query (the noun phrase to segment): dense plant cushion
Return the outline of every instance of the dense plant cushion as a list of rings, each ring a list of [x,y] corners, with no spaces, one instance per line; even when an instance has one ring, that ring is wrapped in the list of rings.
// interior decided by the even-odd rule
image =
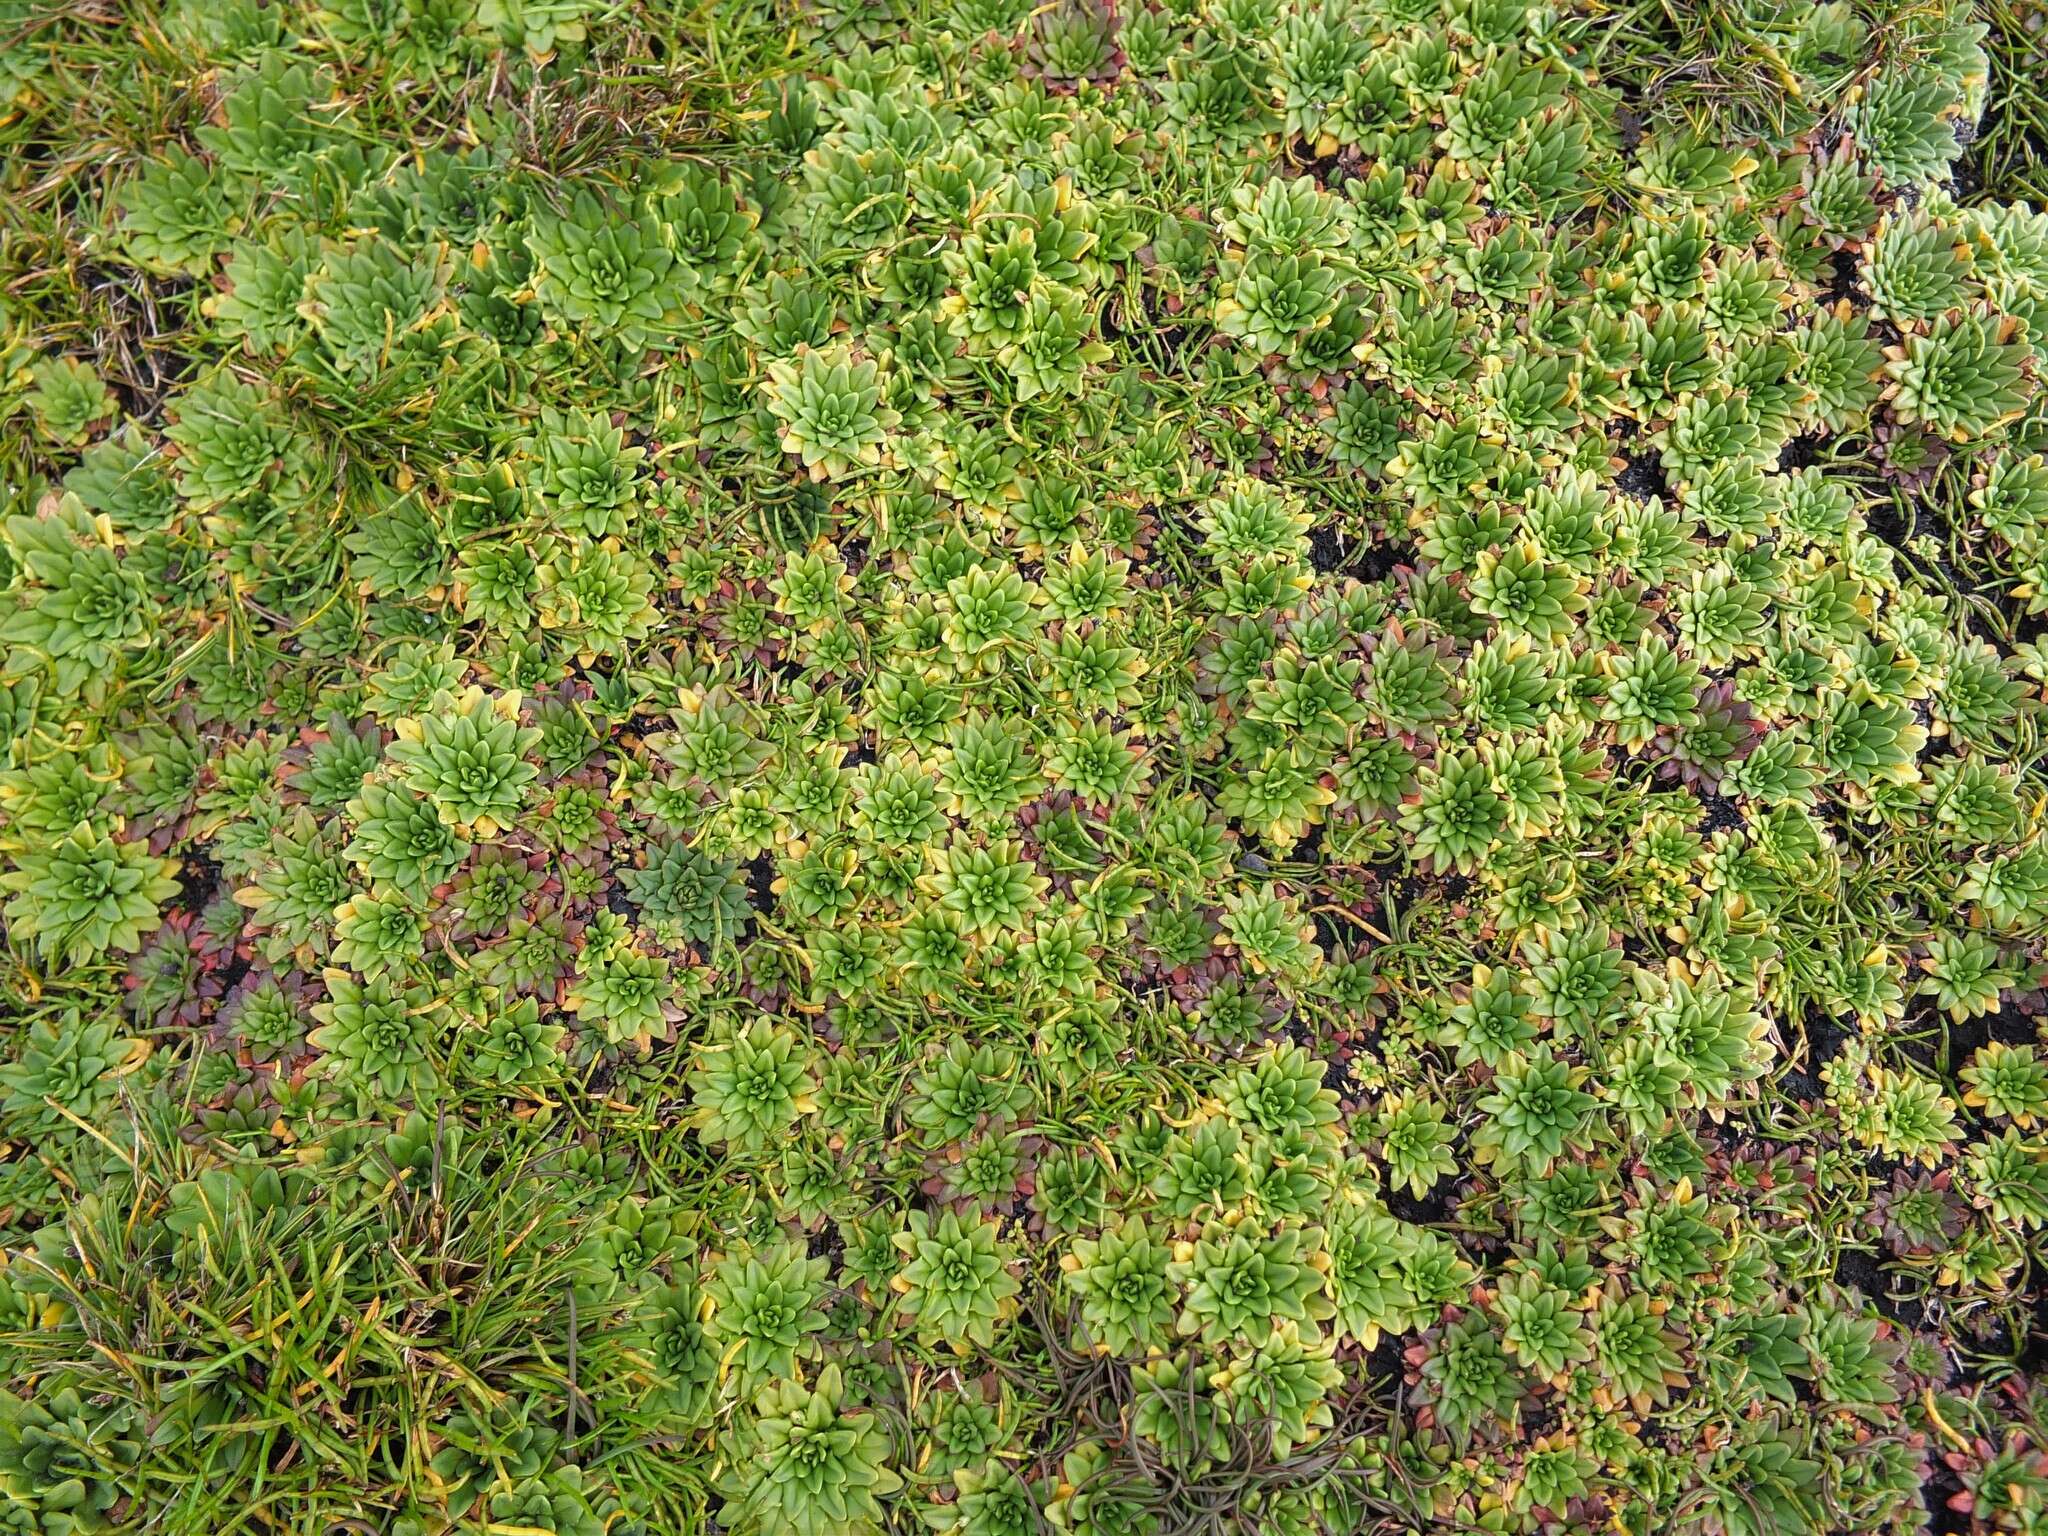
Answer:
[[[1720,1535],[2037,1530],[2048,1518],[2041,1295],[2048,1186],[2043,700],[2048,678],[2048,212],[1981,191],[2026,132],[2031,33],[1944,3],[1646,8],[1472,0],[817,0],[352,0],[67,7],[16,0],[0,27],[0,1527],[29,1532],[1154,1536],[1442,1531]]]

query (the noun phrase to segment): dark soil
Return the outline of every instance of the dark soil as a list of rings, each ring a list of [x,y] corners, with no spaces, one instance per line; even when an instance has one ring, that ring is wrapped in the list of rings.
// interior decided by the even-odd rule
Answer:
[[[1720,794],[1696,787],[1694,792],[1704,811],[1698,826],[1700,832],[1709,836],[1718,831],[1747,828],[1748,822],[1740,804]]]
[[[743,865],[749,903],[758,914],[766,916],[774,910],[776,899],[771,887],[775,877],[775,863],[771,854],[764,852]]]
[[[1799,436],[1789,440],[1781,450],[1777,466],[1779,472],[1791,472],[1808,466],[1816,461],[1821,440],[1813,436]]]
[[[169,903],[169,909],[199,916],[219,891],[222,871],[218,862],[199,846],[180,848],[179,856],[180,866],[177,877],[180,891]]]
[[[1844,299],[1850,299],[1860,309],[1867,308],[1871,302],[1868,294],[1857,281],[1859,257],[1854,250],[1843,249],[1833,253],[1830,258],[1831,282],[1818,301],[1822,306],[1830,306]]]
[[[1821,1069],[1838,1054],[1852,1034],[1852,1028],[1815,1009],[1808,1009],[1805,1022],[1806,1055],[1787,1069],[1779,1084],[1785,1093],[1798,1099],[1819,1100],[1823,1095],[1823,1088],[1818,1075]]]
[[[1419,1199],[1408,1193],[1406,1189],[1389,1187],[1383,1191],[1384,1202],[1389,1212],[1401,1220],[1420,1225],[1441,1227],[1455,1220],[1455,1202],[1451,1197],[1456,1188],[1456,1181],[1440,1182],[1425,1196]]]
[[[1656,453],[1626,454],[1626,466],[1613,482],[1621,492],[1633,498],[1669,501],[1672,497],[1672,491],[1659,457]]]

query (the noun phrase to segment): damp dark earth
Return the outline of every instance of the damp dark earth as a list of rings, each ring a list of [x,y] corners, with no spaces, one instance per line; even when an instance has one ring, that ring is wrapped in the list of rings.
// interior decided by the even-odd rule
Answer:
[[[2033,0],[1602,5],[1501,0],[0,0],[0,1529],[26,1536],[1808,1536],[2001,1536],[2048,1525],[2048,17]]]

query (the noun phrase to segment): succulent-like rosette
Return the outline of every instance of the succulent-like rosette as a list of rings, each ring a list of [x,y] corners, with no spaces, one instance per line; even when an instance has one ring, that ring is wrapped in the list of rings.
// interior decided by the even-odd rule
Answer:
[[[764,1388],[752,1406],[745,1433],[749,1454],[736,1458],[721,1479],[722,1520],[735,1531],[767,1533],[789,1532],[794,1536],[867,1536],[884,1528],[884,1499],[901,1488],[901,1479],[892,1468],[889,1439],[873,1413],[851,1407],[840,1367],[828,1364],[810,1387],[790,1380]]]
[[[536,263],[534,290],[546,312],[563,323],[614,334],[627,345],[636,345],[663,327],[678,303],[676,260],[655,218],[609,205],[589,190],[579,190],[564,212],[538,211],[526,241]]]
[[[514,823],[539,770],[524,758],[542,738],[539,729],[519,726],[521,700],[515,693],[489,697],[478,687],[457,696],[442,696],[434,713],[397,721],[385,757],[397,766],[403,782],[434,805],[444,818],[467,838],[488,839]]]
[[[1925,422],[1944,435],[1959,441],[1980,437],[2024,409],[2032,393],[2028,347],[2017,338],[2017,323],[1979,308],[1945,314],[1923,335],[1908,336],[1900,347],[1891,350],[1887,370],[1893,382],[1892,407],[1903,422]]]
[[[122,840],[105,828],[84,821],[45,847],[18,851],[0,878],[0,889],[9,893],[4,912],[11,935],[30,943],[39,955],[72,966],[85,966],[110,953],[133,953],[161,921],[161,905],[179,893],[176,860],[153,856],[145,842]]]
[[[5,547],[21,574],[12,594],[12,606],[0,620],[0,641],[8,645],[0,676],[9,679],[45,675],[58,695],[103,695],[107,684],[127,668],[132,654],[152,647],[157,603],[143,569],[124,558],[121,542],[104,518],[92,518],[75,496],[67,496],[43,516],[9,518],[5,526]]]
[[[816,479],[844,479],[882,464],[889,430],[901,419],[898,412],[883,401],[883,380],[876,360],[839,348],[801,350],[795,359],[772,363],[763,390],[769,409],[781,426],[782,451],[796,455]]]
[[[894,1239],[904,1265],[891,1283],[922,1334],[962,1350],[971,1345],[991,1346],[998,1327],[1014,1314],[1020,1282],[1012,1271],[1013,1255],[1001,1238],[997,1220],[946,1210],[934,1219],[924,1211],[910,1211],[905,1228]]]

